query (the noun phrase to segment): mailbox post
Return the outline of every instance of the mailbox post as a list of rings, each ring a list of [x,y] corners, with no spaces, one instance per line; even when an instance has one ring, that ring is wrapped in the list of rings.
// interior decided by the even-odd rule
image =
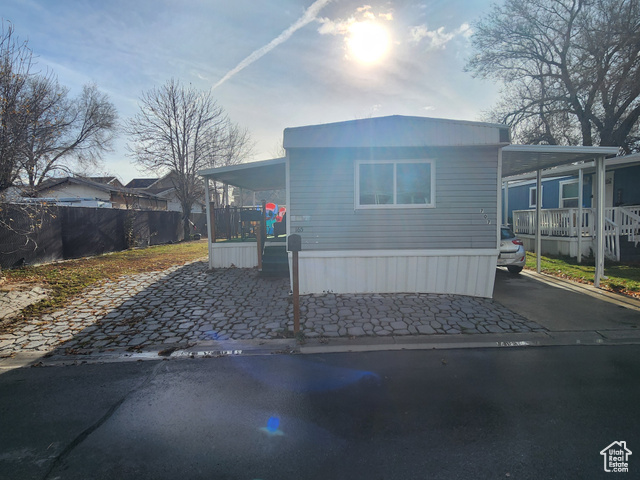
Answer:
[[[292,252],[292,256],[293,292],[294,333],[297,334],[300,330],[300,317],[299,294],[299,282],[298,259],[298,252],[301,251],[301,237],[297,234],[290,234],[287,239],[287,249]]]

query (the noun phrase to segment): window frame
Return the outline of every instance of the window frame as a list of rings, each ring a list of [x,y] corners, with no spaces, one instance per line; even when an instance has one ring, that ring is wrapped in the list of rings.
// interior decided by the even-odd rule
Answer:
[[[436,208],[435,195],[435,188],[436,184],[435,179],[435,169],[436,163],[434,159],[395,159],[391,160],[355,160],[355,170],[354,207],[356,210],[377,209],[412,209],[419,208],[423,209],[430,208]],[[397,165],[400,164],[430,164],[430,203],[408,204],[396,204],[397,199]],[[388,204],[360,204],[360,165],[371,165],[373,164],[391,164],[394,166],[393,171],[393,199],[394,203]]]
[[[579,198],[579,179],[571,179],[569,180],[564,180],[559,182],[559,208],[578,208]],[[573,197],[563,197],[563,187],[568,184],[578,184],[578,189],[577,196]],[[566,207],[564,204],[565,200],[575,200],[576,206],[574,207]]]
[[[537,190],[537,186],[535,185],[530,187],[529,188],[529,208],[536,208],[536,204],[532,201],[533,198],[537,199],[537,196],[532,197],[532,193]],[[544,185],[542,185],[541,192],[541,203],[543,204]]]

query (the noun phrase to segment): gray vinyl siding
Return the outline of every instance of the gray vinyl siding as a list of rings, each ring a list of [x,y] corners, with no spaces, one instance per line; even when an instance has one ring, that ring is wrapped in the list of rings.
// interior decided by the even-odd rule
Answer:
[[[291,233],[300,233],[304,250],[395,249],[439,249],[496,248],[497,170],[497,147],[476,147],[470,148],[423,149],[289,149],[290,187],[290,203],[288,207],[291,223]],[[435,160],[435,208],[356,209],[354,204],[355,174],[355,159],[381,160],[425,158]]]

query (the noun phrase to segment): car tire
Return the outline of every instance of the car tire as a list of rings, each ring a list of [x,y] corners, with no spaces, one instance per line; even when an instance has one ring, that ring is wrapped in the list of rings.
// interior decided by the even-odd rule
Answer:
[[[512,274],[519,274],[523,269],[523,267],[519,266],[507,266],[508,271]]]

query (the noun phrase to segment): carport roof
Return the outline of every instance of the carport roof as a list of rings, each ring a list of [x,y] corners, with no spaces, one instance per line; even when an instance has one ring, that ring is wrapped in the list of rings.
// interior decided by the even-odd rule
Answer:
[[[285,170],[286,162],[286,157],[268,160],[246,163],[231,166],[208,169],[197,172],[202,176],[209,179],[222,182],[234,186],[253,191],[260,191],[285,189],[286,180],[286,174]]]
[[[507,177],[574,163],[593,160],[598,157],[608,157],[616,155],[618,151],[618,147],[596,147],[574,146],[540,145],[509,145],[502,148],[502,176]],[[249,190],[258,191],[284,189],[286,185],[286,157],[203,170],[198,173],[204,177]]]
[[[502,176],[507,177],[574,163],[593,160],[598,157],[608,157],[616,155],[619,149],[615,147],[571,146],[545,145],[510,145],[502,148]]]

